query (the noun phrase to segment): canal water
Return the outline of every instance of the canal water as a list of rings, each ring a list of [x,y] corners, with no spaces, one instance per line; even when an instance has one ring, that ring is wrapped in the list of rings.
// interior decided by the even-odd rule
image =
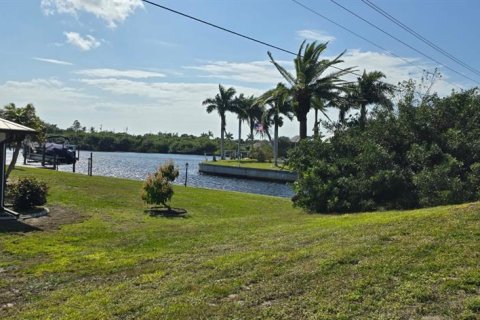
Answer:
[[[186,175],[186,164],[188,163],[187,186],[226,190],[260,194],[283,197],[293,197],[293,191],[290,184],[243,179],[212,176],[199,173],[198,168],[199,163],[209,159],[204,156],[190,155],[165,154],[131,153],[127,152],[93,152],[93,175],[112,177],[118,177],[139,180],[145,180],[148,174],[154,172],[158,166],[168,160],[172,160],[179,168],[180,174],[174,184],[184,184]],[[88,158],[91,152],[85,151],[80,151],[80,161],[76,163],[76,173],[87,174]],[[70,165],[59,166],[59,171],[72,172],[72,166]],[[18,163],[23,163],[23,157],[19,156]],[[7,159],[11,156],[11,152],[7,152]]]

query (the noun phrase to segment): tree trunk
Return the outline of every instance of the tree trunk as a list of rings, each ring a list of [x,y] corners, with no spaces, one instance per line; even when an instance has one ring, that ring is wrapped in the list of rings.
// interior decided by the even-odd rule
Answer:
[[[278,123],[275,123],[274,132],[274,165],[277,166],[278,166]]]
[[[346,116],[345,110],[341,108],[339,112],[339,121],[343,126],[345,123],[345,114]]]
[[[238,121],[239,120],[238,138],[238,148],[237,155],[238,159],[241,159],[240,153],[241,139],[241,129],[242,121],[239,117]]]
[[[314,137],[317,138],[318,138],[319,134],[319,128],[318,113],[318,109],[315,109],[315,116],[314,131],[313,129],[314,133]]]
[[[5,180],[8,180],[9,175],[14,168],[17,160],[22,143],[20,142],[16,142],[14,150],[12,157],[12,159],[5,174]]]
[[[250,126],[251,142],[251,146],[253,150],[254,140],[254,126],[255,126],[254,122],[250,121]]]
[[[225,160],[224,151],[224,142],[225,124],[225,120],[223,116],[221,119],[221,144],[220,148],[221,156],[221,160]]]
[[[361,105],[360,114],[360,127],[363,131],[365,129],[366,119],[366,104],[362,103]]]
[[[307,137],[307,118],[306,114],[302,115],[297,115],[297,118],[299,122],[300,126],[299,134],[300,136],[300,140],[306,139]]]

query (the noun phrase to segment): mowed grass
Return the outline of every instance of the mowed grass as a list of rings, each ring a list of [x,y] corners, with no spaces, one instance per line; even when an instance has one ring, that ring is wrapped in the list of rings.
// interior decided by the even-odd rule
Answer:
[[[0,233],[0,295],[0,304],[14,304],[0,309],[0,318],[15,319],[328,319],[478,319],[480,315],[480,208],[478,203],[410,211],[355,214],[349,215],[310,215],[292,208],[288,199],[202,189],[176,187],[172,206],[188,210],[186,218],[151,217],[143,212],[147,208],[140,199],[141,182],[119,179],[86,176],[36,169],[22,169],[14,171],[15,176],[34,176],[47,182],[50,187],[49,203],[70,208],[86,216],[84,221],[63,226],[58,230],[23,233]]]
[[[257,160],[249,159],[244,159],[238,160],[232,159],[234,160],[224,160],[210,161],[206,163],[213,165],[226,166],[249,168],[259,169],[272,170],[279,170],[290,171],[289,168],[281,164],[275,166],[273,162],[258,162]]]

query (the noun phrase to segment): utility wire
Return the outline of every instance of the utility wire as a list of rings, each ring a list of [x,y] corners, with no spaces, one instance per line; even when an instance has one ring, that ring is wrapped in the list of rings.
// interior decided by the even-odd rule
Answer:
[[[269,47],[286,53],[291,54],[296,56],[297,54],[293,52],[274,45],[268,43],[254,38],[234,31],[220,26],[206,21],[192,16],[173,9],[167,7],[148,0],[141,0],[144,2],[154,6],[171,12],[185,17],[207,25],[221,30],[232,34],[249,40]]]
[[[193,20],[207,25],[226,32],[243,38],[260,44],[292,55],[297,56],[299,55],[291,51],[271,44],[237,32],[220,26],[198,18],[167,7],[148,0],[142,0],[142,1],[151,5],[171,12]],[[362,75],[350,70],[348,73],[355,75],[360,77]],[[329,67],[339,70],[344,70],[344,69],[334,66]],[[408,62],[407,60],[404,61]]]
[[[423,72],[427,71],[423,68],[400,56],[386,49],[380,45],[374,42],[352,30],[329,18],[322,14],[316,10],[304,4],[297,0],[290,0],[293,2],[314,14],[326,20],[344,30],[369,43],[374,46],[384,51],[390,55],[399,59],[406,63],[419,69]],[[456,84],[451,82],[444,79],[439,79],[445,82],[462,90],[463,88]]]
[[[291,51],[271,44],[240,33],[220,26],[209,22],[184,13],[159,4],[148,0],[141,0],[144,2],[151,5],[165,10],[212,27],[243,38],[260,44],[298,57],[298,54]],[[295,0],[291,0],[294,2],[308,10],[353,34],[362,39],[368,42],[393,56],[394,56],[411,65],[417,67],[423,71],[426,70],[401,57],[376,44],[368,39],[352,31],[330,19],[324,16],[312,9]],[[455,86],[462,90],[464,89],[457,85],[446,80],[441,79],[453,86]],[[362,75],[353,71],[347,72],[358,77]],[[335,66],[330,66],[333,68],[339,70],[345,70]]]
[[[480,71],[469,65],[463,61],[457,58],[453,55],[440,47],[423,36],[418,33],[414,30],[406,25],[378,6],[369,0],[360,0],[374,10],[388,19],[406,31],[432,48],[439,52],[453,61],[467,69],[473,73],[480,76]]]
[[[423,71],[425,71],[426,70],[414,64],[410,61],[402,57],[397,55],[378,44],[359,34],[352,30],[347,28],[333,20],[323,15],[317,11],[311,8],[296,0],[290,0],[293,2],[306,9],[307,10],[339,27],[348,32],[367,42],[383,51],[384,51],[408,64],[413,65],[411,66],[417,67]]]
[[[443,64],[434,58],[426,54],[412,46],[395,36],[386,31],[349,9],[334,0],[329,0],[333,3],[366,23],[385,34],[406,46],[412,50],[434,62],[439,65],[477,84],[479,84],[477,81],[467,76],[448,66]]]

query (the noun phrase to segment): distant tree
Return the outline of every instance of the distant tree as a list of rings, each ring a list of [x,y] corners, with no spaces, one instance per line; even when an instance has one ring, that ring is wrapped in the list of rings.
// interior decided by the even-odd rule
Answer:
[[[278,133],[279,129],[283,124],[283,119],[281,115],[285,115],[289,120],[293,119],[292,112],[293,108],[291,96],[289,91],[284,84],[278,82],[277,87],[266,92],[258,99],[259,103],[266,106],[263,115],[264,123],[269,124],[267,125],[273,124],[274,128],[274,141],[273,145],[274,165],[278,166]]]
[[[82,130],[82,128],[81,123],[77,120],[75,120],[70,128],[72,131],[77,132]]]
[[[231,111],[234,105],[234,97],[236,92],[233,87],[226,89],[219,83],[219,93],[213,98],[208,98],[201,103],[206,107],[206,112],[210,113],[216,110],[219,115],[221,119],[221,145],[220,149],[221,155],[221,159],[224,159],[224,144],[226,125],[226,112]]]
[[[35,107],[31,104],[27,104],[24,108],[16,107],[14,103],[10,103],[0,110],[0,117],[14,122],[31,128],[38,132],[37,138],[42,139],[42,128],[43,123],[40,119],[36,114]],[[23,135],[21,136],[14,136],[12,140],[13,154],[12,159],[8,168],[5,175],[7,180],[11,172],[14,168],[21,148],[24,137]]]
[[[249,111],[255,103],[255,96],[245,97],[243,93],[235,98],[235,102],[231,111],[236,114],[239,122],[238,137],[238,157],[240,157],[240,153],[241,137],[242,122],[249,120]]]
[[[395,86],[381,81],[380,80],[386,76],[380,71],[374,71],[368,73],[364,70],[362,76],[357,79],[356,89],[353,92],[353,97],[357,102],[360,109],[360,116],[359,121],[362,131],[365,127],[367,114],[367,106],[370,104],[380,104],[388,108],[389,108],[393,105],[388,97],[389,94],[393,94]]]
[[[345,82],[339,78],[350,72],[352,68],[341,69],[324,76],[325,71],[342,62],[341,58],[344,52],[332,60],[324,59],[320,59],[320,54],[322,54],[327,47],[327,43],[322,43],[318,44],[314,42],[305,46],[305,40],[300,47],[297,56],[294,60],[294,64],[296,75],[293,75],[274,60],[270,51],[268,54],[272,62],[280,73],[291,86],[291,90],[294,100],[294,113],[300,125],[300,139],[305,139],[307,136],[307,115],[312,107],[312,99],[315,95],[322,99],[329,100],[339,95]]]

